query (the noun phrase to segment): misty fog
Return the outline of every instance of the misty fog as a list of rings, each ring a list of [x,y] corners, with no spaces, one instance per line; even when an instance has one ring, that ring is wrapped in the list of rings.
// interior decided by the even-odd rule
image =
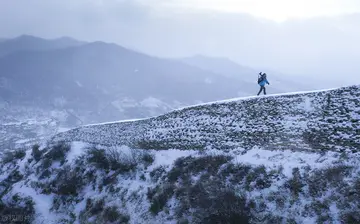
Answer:
[[[163,57],[185,57],[199,54],[209,56],[216,56],[227,57],[242,65],[249,66],[259,70],[274,70],[282,73],[289,77],[296,76],[299,80],[310,76],[320,84],[326,83],[330,86],[348,85],[356,83],[357,74],[360,67],[358,60],[360,56],[360,29],[360,14],[355,14],[311,18],[305,19],[292,19],[281,22],[277,22],[243,13],[225,12],[195,9],[171,7],[163,7],[164,1],[157,0],[151,1],[103,1],[87,0],[52,2],[36,0],[31,2],[25,1],[4,1],[0,3],[0,30],[1,36],[6,38],[13,37],[23,34],[29,34],[47,38],[67,36],[82,40],[90,41],[99,40],[111,42],[152,55]]]

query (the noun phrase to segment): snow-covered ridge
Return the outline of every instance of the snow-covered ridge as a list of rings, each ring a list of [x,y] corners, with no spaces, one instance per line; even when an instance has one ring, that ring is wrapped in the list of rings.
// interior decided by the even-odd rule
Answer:
[[[202,149],[211,148],[225,150],[239,147],[249,149],[258,146],[268,149],[319,150],[360,150],[360,86],[351,86],[331,90],[273,95],[262,97],[239,98],[231,100],[200,105],[173,111],[164,115],[152,118],[133,121],[118,122],[87,126],[77,128],[59,134],[54,137],[53,141],[80,141],[110,146],[125,145],[136,148],[149,149]]]
[[[189,106],[183,107],[175,110],[173,111],[177,111],[194,107],[199,106],[211,105],[216,104],[220,104],[232,102],[237,101],[249,100],[259,98],[273,97],[288,96],[300,95],[307,94],[315,93],[326,92],[336,90],[340,88],[332,88],[330,89],[317,90],[309,91],[304,91],[294,92],[284,93],[265,95],[256,96],[238,97],[224,100],[209,102],[206,103]]]

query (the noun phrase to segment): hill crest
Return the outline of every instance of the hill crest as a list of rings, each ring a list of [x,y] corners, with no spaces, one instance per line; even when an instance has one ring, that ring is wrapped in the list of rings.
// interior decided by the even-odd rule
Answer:
[[[254,147],[263,147],[269,149],[289,149],[311,151],[333,150],[338,151],[353,150],[357,151],[360,147],[360,139],[359,135],[360,125],[360,103],[358,99],[360,95],[360,86],[351,86],[335,89],[318,91],[272,95],[261,97],[240,98],[188,107],[156,117],[129,122],[111,123],[81,127],[57,135],[53,140],[78,141],[108,145],[126,145],[137,148],[146,149],[203,149],[212,148],[227,151],[236,148],[250,149]]]

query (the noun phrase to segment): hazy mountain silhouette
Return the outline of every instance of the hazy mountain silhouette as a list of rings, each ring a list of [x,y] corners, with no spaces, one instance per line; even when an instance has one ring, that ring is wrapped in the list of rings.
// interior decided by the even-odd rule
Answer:
[[[85,42],[78,41],[69,37],[64,37],[56,39],[48,40],[28,35],[23,35],[12,39],[0,39],[0,56],[4,56],[4,55],[18,51],[32,50],[37,51],[58,49],[67,47],[78,46],[84,44]]]
[[[137,52],[117,45],[102,42],[84,43],[67,39],[59,39],[55,42],[27,36],[23,36],[12,40],[8,40],[2,43],[3,55],[0,59],[0,87],[1,98],[13,104],[62,108],[108,114],[122,113],[130,117],[148,116],[164,112],[179,105],[185,105],[253,94],[257,91],[256,83],[251,86],[248,82],[224,76],[215,72],[202,69],[179,61],[154,57]],[[154,111],[149,113],[141,107],[149,107]],[[20,42],[29,44],[18,45],[14,44]],[[129,108],[124,109],[124,105]]]
[[[198,67],[202,69],[207,70],[221,74],[222,74],[228,77],[237,78],[243,80],[252,81],[253,83],[254,78],[258,72],[254,69],[240,65],[233,61],[227,58],[217,57],[210,57],[202,55],[194,55],[196,56],[180,59],[180,60],[190,65],[192,65]]]

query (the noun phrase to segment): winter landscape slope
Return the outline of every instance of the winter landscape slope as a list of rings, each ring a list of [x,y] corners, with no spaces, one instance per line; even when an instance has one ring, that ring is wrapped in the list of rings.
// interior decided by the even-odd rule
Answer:
[[[173,223],[305,223],[360,223],[360,198],[359,131],[360,107],[359,102],[360,86],[352,86],[333,90],[229,100],[200,105],[177,110],[161,116],[147,119],[84,126],[56,135],[51,141],[5,153],[0,164],[0,216],[10,218],[15,213],[27,223]]]
[[[80,127],[60,134],[55,137],[56,140],[73,141],[81,141],[111,146],[122,145],[145,149],[203,149],[210,148],[222,150],[228,150],[240,147],[246,149],[250,149],[256,146],[268,149],[286,149],[318,151],[325,150],[333,150],[338,151],[351,150],[358,151],[360,147],[360,86],[353,86],[333,90],[260,97],[253,97],[242,99],[211,103],[182,109],[157,117],[136,121],[103,124]]]

